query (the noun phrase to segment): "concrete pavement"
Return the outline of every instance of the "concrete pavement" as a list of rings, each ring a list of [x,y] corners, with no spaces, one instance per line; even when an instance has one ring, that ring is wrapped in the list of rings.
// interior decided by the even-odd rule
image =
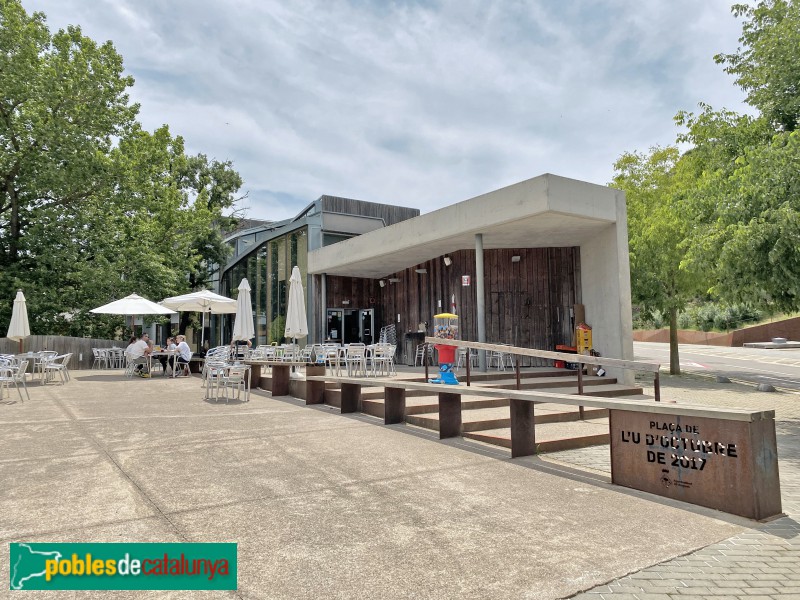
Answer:
[[[15,396],[0,403],[0,564],[8,577],[8,541],[214,541],[239,543],[239,592],[193,593],[191,597],[284,598],[564,598],[583,591],[587,597],[625,592],[628,574],[646,573],[740,540],[749,540],[748,553],[757,545],[781,558],[796,556],[797,532],[788,518],[763,526],[739,518],[609,485],[603,466],[608,447],[510,461],[508,452],[464,439],[439,441],[435,433],[404,425],[384,427],[379,420],[364,415],[342,416],[328,407],[304,407],[300,401],[255,392],[250,403],[215,404],[204,400],[199,378],[128,379],[112,372],[82,371],[68,385],[31,386],[31,400],[21,404]],[[799,422],[786,416],[795,409],[779,395],[763,394],[765,402],[782,402],[777,415],[788,420],[778,439],[785,496],[797,487],[798,456],[783,455]],[[45,597],[108,597],[108,592],[63,593]],[[766,576],[759,561],[735,567]],[[702,390],[689,390],[687,397],[702,400]],[[134,597],[171,597],[164,591]]]
[[[667,397],[680,403],[760,409],[775,408],[783,510],[787,516],[759,526],[707,547],[613,580],[572,597],[582,600],[673,600],[691,598],[720,598],[758,600],[800,599],[800,461],[800,393],[759,393],[751,386],[736,384],[718,384],[708,378],[686,375],[679,378],[661,375]],[[596,448],[560,453],[558,461],[595,470],[599,473],[611,473],[607,457]]]

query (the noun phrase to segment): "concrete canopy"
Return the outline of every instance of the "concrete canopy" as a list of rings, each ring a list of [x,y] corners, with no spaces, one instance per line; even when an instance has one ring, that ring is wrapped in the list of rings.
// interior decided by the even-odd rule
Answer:
[[[381,278],[447,253],[475,247],[475,233],[483,234],[484,249],[581,246],[618,220],[618,201],[623,193],[607,187],[547,174],[540,176],[374,231],[310,252],[308,273],[368,278]]]

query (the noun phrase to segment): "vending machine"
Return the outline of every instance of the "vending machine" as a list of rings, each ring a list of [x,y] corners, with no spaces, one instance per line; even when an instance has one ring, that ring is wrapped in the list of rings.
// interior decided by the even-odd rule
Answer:
[[[363,309],[359,310],[360,334],[360,341],[365,344],[373,344],[378,342],[380,327],[379,317],[375,308]]]
[[[360,318],[358,309],[344,309],[344,334],[343,343],[357,343],[361,341],[360,330]]]
[[[325,342],[343,343],[344,312],[342,309],[327,309],[326,329],[325,338]]]

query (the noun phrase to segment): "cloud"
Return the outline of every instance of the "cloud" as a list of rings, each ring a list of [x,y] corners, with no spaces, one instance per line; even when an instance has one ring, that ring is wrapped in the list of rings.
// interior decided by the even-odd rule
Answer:
[[[694,109],[699,101],[741,110],[742,95],[712,58],[716,52],[734,50],[740,29],[724,1],[675,0],[671,3],[572,1],[562,3],[464,0],[372,2],[368,1],[296,2],[128,1],[23,0],[27,9],[44,11],[52,28],[78,23],[95,40],[111,39],[124,57],[127,70],[137,79],[131,97],[142,104],[141,119],[149,130],[167,122],[173,132],[185,136],[188,150],[231,161],[244,177],[251,217],[285,219],[323,193],[419,207],[426,211],[547,172],[604,184],[611,179],[613,161],[623,152],[675,141],[672,118],[679,109]]]

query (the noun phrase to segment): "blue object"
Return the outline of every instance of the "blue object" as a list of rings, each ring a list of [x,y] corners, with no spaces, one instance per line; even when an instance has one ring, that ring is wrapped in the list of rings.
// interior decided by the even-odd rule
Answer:
[[[459,383],[452,371],[453,363],[444,363],[440,365],[440,373],[439,378],[429,379],[429,383],[451,385],[459,385]]]

